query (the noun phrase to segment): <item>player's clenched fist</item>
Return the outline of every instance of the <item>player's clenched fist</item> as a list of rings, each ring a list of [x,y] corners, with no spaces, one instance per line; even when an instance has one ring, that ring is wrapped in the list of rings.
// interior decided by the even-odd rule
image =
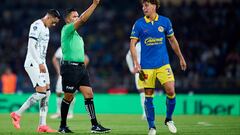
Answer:
[[[99,4],[100,0],[93,0],[93,3],[97,5]]]

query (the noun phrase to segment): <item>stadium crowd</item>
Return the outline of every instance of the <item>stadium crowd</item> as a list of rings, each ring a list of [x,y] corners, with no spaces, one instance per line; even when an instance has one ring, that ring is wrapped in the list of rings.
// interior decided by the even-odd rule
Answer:
[[[179,42],[188,65],[188,69],[185,73],[180,70],[179,64],[176,56],[172,55],[174,53],[169,47],[170,59],[175,75],[178,92],[187,92],[191,90],[198,92],[206,90],[211,93],[215,93],[221,89],[236,89],[240,87],[240,38],[238,37],[240,34],[240,1],[236,0],[222,3],[218,2],[212,4],[208,2],[204,4],[199,4],[195,2],[188,3],[183,1],[180,5],[175,5],[171,3],[162,4],[158,13],[169,17],[172,21],[175,34]],[[126,65],[125,57],[129,47],[129,39],[131,28],[135,20],[143,15],[139,1],[119,0],[104,0],[94,14],[83,28],[80,28],[79,33],[84,37],[86,52],[89,55],[90,63],[88,67],[90,71],[92,84],[96,92],[105,92],[111,88],[125,88],[134,91],[134,77],[129,71]],[[65,0],[52,1],[46,0],[23,0],[19,1],[7,0],[2,0],[0,6],[0,70],[3,74],[5,67],[10,67],[17,75],[18,80],[17,89],[25,91],[32,91],[31,83],[23,67],[27,48],[29,26],[33,21],[42,17],[47,9],[55,8],[61,11],[69,7],[73,7],[77,9],[81,12],[89,5],[91,1],[77,0],[70,0],[70,2]],[[51,60],[54,53],[60,45],[60,32],[63,25],[63,20],[61,24],[50,30],[50,40],[47,57],[47,61],[49,69],[52,86],[54,86],[56,79],[56,74],[52,65]]]

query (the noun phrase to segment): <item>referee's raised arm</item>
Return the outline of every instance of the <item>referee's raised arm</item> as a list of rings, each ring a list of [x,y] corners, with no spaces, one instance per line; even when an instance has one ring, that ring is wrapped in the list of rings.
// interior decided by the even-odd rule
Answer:
[[[81,14],[81,15],[74,23],[74,28],[76,29],[80,28],[78,27],[85,23],[92,14],[97,6],[99,4],[100,0],[93,0],[93,2],[89,8]]]

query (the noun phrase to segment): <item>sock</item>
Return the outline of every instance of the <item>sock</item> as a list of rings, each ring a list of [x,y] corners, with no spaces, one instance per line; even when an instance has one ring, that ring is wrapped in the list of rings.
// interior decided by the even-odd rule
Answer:
[[[93,98],[86,98],[85,101],[85,106],[89,116],[90,117],[92,126],[94,126],[98,125],[98,123],[96,117],[94,105],[93,100]]]
[[[45,93],[41,93],[35,92],[37,93],[32,94],[24,103],[19,109],[19,110],[16,111],[17,114],[21,116],[22,113],[33,105],[38,101],[46,96],[46,94]]]
[[[167,110],[167,114],[166,118],[169,120],[172,120],[172,115],[174,111],[176,102],[176,98],[175,95],[171,98],[168,96],[167,95],[166,101],[166,105],[167,109],[165,110]]]
[[[46,97],[42,98],[39,103],[40,111],[39,112],[40,118],[39,125],[41,126],[42,125],[46,125],[46,120],[48,109],[48,105],[49,99],[51,92],[52,91],[48,90],[46,92]]]
[[[60,127],[66,127],[66,121],[69,108],[71,101],[70,102],[66,100],[63,98],[61,105],[61,123]]]
[[[76,100],[77,99],[73,98],[72,102],[71,102],[69,110],[69,114],[72,114],[73,116],[74,106]]]
[[[145,94],[146,93],[142,92],[138,95],[140,95],[140,100],[143,114],[143,116],[146,116],[144,105],[145,99]]]
[[[146,114],[149,127],[149,129],[152,128],[156,128],[155,125],[154,121],[155,119],[155,115],[153,101],[153,97],[145,97],[145,110]]]
[[[61,103],[63,98],[58,96],[57,95],[56,100],[57,104],[56,113],[59,114],[60,114]]]

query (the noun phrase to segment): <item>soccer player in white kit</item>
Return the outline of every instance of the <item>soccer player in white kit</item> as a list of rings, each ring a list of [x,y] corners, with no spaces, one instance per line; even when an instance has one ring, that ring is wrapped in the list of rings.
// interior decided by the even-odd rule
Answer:
[[[57,95],[56,102],[57,104],[56,113],[52,115],[51,116],[50,118],[54,119],[59,118],[61,117],[60,110],[62,100],[62,96],[64,92],[63,93],[62,86],[62,78],[60,74],[60,65],[62,58],[62,50],[60,46],[55,53],[52,59],[52,62],[54,66],[58,76],[58,80],[57,81],[55,91],[56,89],[56,97]],[[73,113],[75,101],[75,97],[71,103],[68,114],[67,118],[70,119],[74,118],[73,117]],[[84,62],[85,66],[87,66],[89,62],[89,58],[85,53],[85,57]]]
[[[144,105],[145,99],[144,88],[139,85],[138,83],[139,77],[139,73],[135,73],[134,70],[134,66],[131,53],[130,54],[130,50],[129,50],[126,56],[126,61],[129,69],[131,73],[135,75],[135,84],[137,89],[138,89],[140,97],[140,101],[142,109],[142,119],[145,120],[146,120],[146,117]],[[139,64],[140,62],[141,46],[139,41],[136,45],[137,57]]]
[[[39,125],[37,129],[37,132],[56,132],[56,130],[51,129],[46,123],[46,118],[48,110],[48,102],[50,95],[50,89],[49,85],[50,85],[49,75],[46,63],[46,55],[48,46],[49,38],[49,28],[54,26],[59,22],[60,16],[59,12],[58,11],[54,9],[50,9],[45,16],[41,19],[39,19],[32,23],[30,27],[28,45],[27,55],[25,61],[24,67],[30,78],[34,88],[36,92],[32,94],[18,110],[10,114],[12,121],[13,124],[16,129],[20,129],[20,119],[23,112],[29,108],[34,104],[39,101],[40,113],[40,118]]]

